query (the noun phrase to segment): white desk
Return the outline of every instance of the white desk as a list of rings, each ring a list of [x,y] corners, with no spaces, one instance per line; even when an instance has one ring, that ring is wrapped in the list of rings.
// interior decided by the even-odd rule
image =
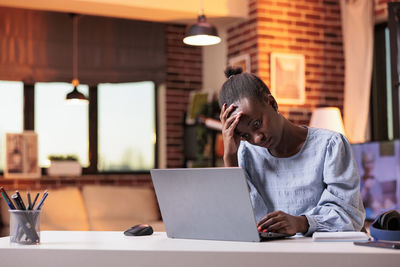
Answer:
[[[400,266],[400,250],[375,248],[355,246],[350,242],[312,242],[311,238],[298,237],[285,240],[280,240],[258,243],[172,239],[168,239],[164,233],[156,232],[152,236],[138,237],[125,237],[122,232],[87,232],[65,231],[43,231],[41,235],[41,245],[10,245],[8,237],[0,238],[0,266],[42,267],[87,266],[99,267],[104,266],[120,267],[131,266],[208,266],[271,266],[275,267],[288,266],[326,267],[331,266],[358,266],[367,267]]]

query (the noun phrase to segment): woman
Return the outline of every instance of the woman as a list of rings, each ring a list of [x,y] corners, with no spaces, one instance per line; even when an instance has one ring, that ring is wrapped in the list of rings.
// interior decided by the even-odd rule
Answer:
[[[277,103],[266,85],[255,75],[242,72],[241,68],[235,69],[228,67],[225,73],[228,79],[222,86],[219,97],[221,109],[220,117],[224,142],[224,162],[226,167],[242,167],[246,173],[252,202],[259,230],[290,234],[301,233],[309,235],[316,231],[359,231],[363,226],[365,214],[360,195],[360,180],[352,154],[351,148],[345,137],[339,133],[327,130],[295,125],[280,114]]]

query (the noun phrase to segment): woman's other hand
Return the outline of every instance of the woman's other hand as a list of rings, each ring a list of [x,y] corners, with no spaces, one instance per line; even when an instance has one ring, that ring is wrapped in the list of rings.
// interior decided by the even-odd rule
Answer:
[[[259,221],[257,225],[259,231],[282,233],[293,235],[297,233],[307,233],[309,226],[307,218],[304,216],[293,216],[286,213],[282,211],[275,211],[268,214]]]
[[[237,153],[240,143],[240,137],[234,132],[239,122],[242,113],[240,112],[233,114],[237,107],[232,104],[227,108],[227,104],[224,104],[221,109],[220,118],[222,125],[222,135],[224,143],[224,163],[226,167],[238,167]]]

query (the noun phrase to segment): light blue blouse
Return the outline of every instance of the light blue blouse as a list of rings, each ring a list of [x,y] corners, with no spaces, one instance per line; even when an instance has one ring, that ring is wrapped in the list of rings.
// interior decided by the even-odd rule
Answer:
[[[257,222],[269,212],[280,210],[292,215],[306,215],[310,227],[305,235],[310,235],[316,231],[357,231],[361,229],[364,223],[365,213],[360,194],[360,180],[350,145],[345,137],[339,133],[323,129],[313,128],[308,128],[308,134],[302,149],[296,154],[287,158],[279,158],[272,156],[266,148],[252,145],[248,142],[242,141],[239,148],[238,155],[239,166],[246,171],[252,202]]]

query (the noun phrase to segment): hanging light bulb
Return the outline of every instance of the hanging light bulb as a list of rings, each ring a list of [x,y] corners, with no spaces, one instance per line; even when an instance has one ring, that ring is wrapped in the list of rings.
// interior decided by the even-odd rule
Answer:
[[[201,10],[200,10],[197,23],[194,24],[189,27],[186,35],[183,41],[186,44],[196,46],[205,46],[217,44],[221,42],[221,38],[218,35],[216,27],[206,21],[206,17],[203,10],[203,0],[201,2]]]
[[[79,16],[75,14],[72,14],[73,22],[73,74],[73,78],[71,82],[74,87],[73,90],[66,95],[66,100],[69,102],[79,103],[84,102],[88,102],[88,100],[85,95],[80,92],[79,92],[78,88],[77,88],[79,84],[78,75],[78,33],[77,29]]]

